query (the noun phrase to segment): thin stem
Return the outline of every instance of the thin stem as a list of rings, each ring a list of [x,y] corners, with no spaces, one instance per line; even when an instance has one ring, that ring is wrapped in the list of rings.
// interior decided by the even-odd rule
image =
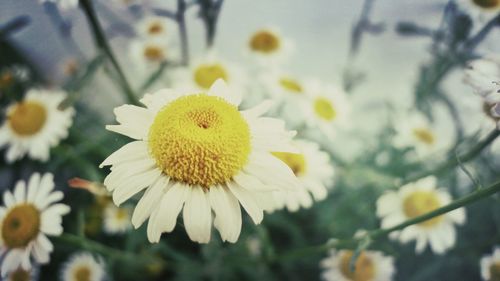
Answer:
[[[208,48],[212,47],[214,43],[216,33],[217,23],[218,17],[224,0],[199,0],[200,8],[200,15],[203,20],[205,24],[206,36],[206,44]]]
[[[181,56],[182,54],[181,64],[185,66],[188,65],[189,61],[189,48],[187,36],[187,30],[186,26],[185,19],[186,4],[184,0],[178,0],[177,3],[177,8],[176,19],[178,23],[181,45]]]
[[[113,53],[113,52],[104,34],[104,32],[98,20],[97,15],[93,6],[90,0],[81,0],[80,2],[81,6],[89,21],[90,25],[95,41],[97,45],[109,59],[118,76],[120,84],[123,89],[127,99],[129,103],[138,105],[139,103],[126,77]]]

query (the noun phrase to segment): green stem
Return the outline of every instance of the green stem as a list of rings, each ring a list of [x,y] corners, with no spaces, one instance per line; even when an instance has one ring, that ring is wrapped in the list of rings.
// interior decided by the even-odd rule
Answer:
[[[96,44],[106,55],[110,61],[118,76],[120,84],[123,89],[127,99],[129,103],[137,105],[139,104],[139,102],[126,78],[126,77],[113,53],[113,52],[104,34],[104,32],[98,20],[97,15],[93,6],[90,0],[81,0],[80,2],[81,6],[89,21],[90,25]]]
[[[456,200],[447,205],[425,214],[408,220],[392,227],[373,230],[360,237],[351,239],[341,240],[331,240],[324,244],[309,247],[295,250],[276,257],[274,260],[279,261],[291,260],[324,252],[332,248],[343,248],[354,249],[362,241],[368,238],[374,240],[385,236],[392,232],[401,230],[409,226],[414,225],[444,214],[486,198],[500,191],[500,181],[488,187],[476,191],[466,196]]]

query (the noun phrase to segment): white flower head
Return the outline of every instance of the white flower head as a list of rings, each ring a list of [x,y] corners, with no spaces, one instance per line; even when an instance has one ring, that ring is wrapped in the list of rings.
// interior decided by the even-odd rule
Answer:
[[[69,213],[70,209],[67,205],[60,203],[56,203],[64,197],[62,191],[53,191],[54,187],[53,175],[49,173],[42,175],[35,173],[30,178],[28,182],[22,181],[18,181],[12,193],[9,189],[3,193],[4,206],[0,206],[0,256],[4,255],[1,267],[2,276],[17,269],[21,266],[25,270],[31,270],[32,257],[37,264],[45,264],[49,262],[50,258],[50,254],[53,250],[53,246],[47,237],[60,235],[63,231],[62,224],[62,216]]]
[[[74,112],[73,108],[67,108],[62,110],[58,108],[61,103],[66,97],[65,92],[50,90],[33,89],[28,91],[22,101],[13,103],[7,107],[6,116],[4,123],[0,128],[0,147],[7,146],[6,160],[10,163],[21,158],[27,154],[30,158],[46,162],[49,158],[50,148],[55,146],[68,135],[68,129],[71,125]]]
[[[116,108],[115,112],[119,125],[109,125],[107,129],[136,139],[108,157],[100,166],[111,166],[111,172],[103,182],[113,194],[113,199],[117,206],[141,191],[145,191],[135,208],[131,222],[136,228],[149,218],[147,232],[150,242],[158,242],[162,232],[171,232],[175,227],[178,215],[182,210],[185,229],[191,240],[204,244],[210,240],[213,210],[215,215],[214,224],[224,241],[236,242],[240,234],[242,221],[240,204],[257,225],[263,220],[263,210],[272,208],[275,204],[270,192],[276,190],[299,187],[300,183],[287,165],[272,156],[271,151],[290,152],[296,151],[290,142],[295,133],[286,131],[283,121],[260,116],[271,107],[268,103],[243,111],[237,110],[242,97],[230,91],[223,80],[217,80],[207,92],[187,92],[165,89],[145,96],[141,101],[146,107],[127,105]]]
[[[173,41],[177,40],[178,36],[178,29],[177,25],[173,22],[169,22],[165,17],[155,16],[147,16],[137,23],[137,32],[141,37],[148,38],[148,37],[155,38],[159,38],[164,39],[168,41]]]
[[[61,273],[60,277],[62,281],[78,281],[82,280],[95,281],[101,281],[105,280],[106,276],[105,265],[103,259],[99,257],[95,258],[92,254],[85,252],[81,253],[73,254],[68,260],[62,267]]]
[[[329,253],[328,257],[324,258],[321,262],[322,273],[321,274],[322,279],[326,281],[391,281],[395,273],[394,260],[392,257],[387,256],[380,252],[376,251],[362,251],[355,263],[355,270],[351,271],[350,265],[353,254],[353,251],[349,250],[342,250],[338,251],[332,248]]]
[[[119,234],[124,233],[132,227],[130,222],[131,216],[131,210],[129,207],[125,206],[120,207],[116,207],[113,203],[109,202],[106,206],[104,210],[103,217],[103,228],[106,233],[111,234]]]
[[[437,179],[431,176],[401,187],[399,191],[390,191],[381,196],[377,201],[377,214],[381,219],[381,224],[383,228],[389,228],[409,219],[425,214],[448,204],[452,201],[449,193],[442,189],[437,189]],[[406,243],[412,240],[416,240],[416,252],[421,254],[429,243],[433,252],[439,254],[443,253],[454,245],[456,240],[456,231],[454,227],[455,224],[463,224],[465,221],[465,210],[460,208],[420,223],[413,225],[407,227],[401,231],[391,233],[390,238],[397,239],[402,243]]]
[[[481,258],[480,264],[481,276],[484,281],[493,281],[500,280],[500,247],[496,247],[491,255],[485,255],[485,256]]]
[[[282,152],[276,152],[272,154],[288,165],[302,184],[298,190],[277,191],[275,194],[278,209],[283,208],[285,205],[289,211],[297,211],[300,207],[307,208],[311,207],[314,200],[319,201],[325,199],[328,191],[328,187],[332,185],[334,172],[329,156],[326,152],[321,151],[316,143],[303,140],[294,140],[294,144],[298,149],[298,153]]]
[[[279,29],[275,27],[266,27],[259,29],[252,33],[247,41],[246,52],[259,66],[268,67],[273,67],[287,59],[293,51],[294,47],[293,43],[288,39],[284,37]]]
[[[178,49],[164,38],[152,37],[147,38],[138,38],[130,42],[129,50],[131,58],[137,68],[138,72],[144,72],[156,70],[161,64],[167,61],[176,61],[179,57]]]

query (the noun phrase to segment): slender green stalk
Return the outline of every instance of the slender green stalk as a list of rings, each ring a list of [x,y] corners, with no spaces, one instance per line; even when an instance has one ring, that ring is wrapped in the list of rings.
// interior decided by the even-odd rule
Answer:
[[[186,2],[183,0],[178,0],[177,3],[177,8],[176,19],[179,27],[179,31],[181,44],[181,53],[182,57],[181,62],[182,65],[187,66],[189,62],[189,48],[187,36],[187,30],[185,20]]]
[[[81,0],[80,3],[83,10],[88,19],[96,44],[103,52],[107,56],[116,72],[121,86],[129,103],[138,105],[139,102],[126,78],[126,77],[113,53],[113,52],[106,38],[103,30],[98,20],[97,15],[93,6],[90,0]]]

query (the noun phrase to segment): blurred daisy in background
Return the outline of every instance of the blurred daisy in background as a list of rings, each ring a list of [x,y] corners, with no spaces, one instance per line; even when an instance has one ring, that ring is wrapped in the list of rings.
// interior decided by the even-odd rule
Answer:
[[[486,255],[482,258],[480,262],[480,266],[481,276],[484,281],[496,281],[500,280],[500,247],[496,247],[491,255]]]
[[[246,50],[247,48],[247,54],[253,59],[257,66],[268,67],[274,67],[285,61],[293,51],[294,47],[291,41],[283,36],[278,28],[272,27],[267,27],[257,30],[251,34],[248,40]]]
[[[7,273],[17,270],[20,266],[25,270],[31,270],[31,257],[39,264],[45,264],[49,262],[50,258],[50,254],[53,250],[53,246],[47,236],[58,236],[63,232],[62,223],[62,216],[70,212],[70,208],[66,204],[56,203],[64,197],[62,191],[53,191],[54,187],[53,175],[49,173],[42,175],[35,173],[30,178],[27,185],[25,181],[18,181],[12,193],[8,190],[3,193],[4,206],[0,207],[0,225],[1,229],[0,250],[0,255],[4,255],[2,262],[1,269],[2,276],[6,276]]]
[[[450,194],[441,188],[437,189],[437,179],[431,176],[412,183],[407,184],[399,189],[399,191],[390,191],[381,196],[377,201],[377,215],[381,220],[381,226],[384,228],[389,228],[407,220],[423,215],[448,204],[452,201]],[[429,243],[433,253],[439,254],[443,253],[454,245],[456,240],[456,235],[455,224],[460,225],[465,223],[465,209],[461,208],[408,227],[400,231],[390,233],[390,239],[397,239],[402,243],[406,243],[412,240],[416,240],[416,252],[421,254]]]
[[[117,207],[110,201],[106,206],[103,212],[103,229],[105,233],[110,234],[119,234],[124,233],[132,227],[131,222],[130,224],[131,216],[131,208],[127,207],[128,206]]]
[[[329,156],[326,152],[321,151],[316,143],[303,140],[294,140],[294,144],[298,149],[299,153],[281,152],[274,152],[273,155],[288,165],[295,175],[302,183],[298,190],[282,191],[276,192],[277,209],[282,209],[285,205],[289,211],[297,211],[300,207],[307,208],[311,207],[314,200],[319,201],[325,199],[327,195],[328,189],[332,184],[334,172]]]
[[[449,127],[445,125],[443,120],[436,120],[432,125],[423,114],[414,111],[413,113],[395,118],[396,122],[395,127],[395,135],[392,142],[395,147],[402,149],[407,148],[412,148],[416,154],[410,154],[409,157],[416,157],[420,159],[427,157],[438,155],[442,155],[453,145],[453,133]]]
[[[343,90],[330,84],[323,83],[317,80],[308,80],[307,90],[308,100],[301,103],[301,109],[305,116],[306,125],[311,128],[319,128],[319,130],[329,138],[334,138],[336,130],[340,128],[346,128],[348,124],[348,119],[350,111],[350,105]]]
[[[170,46],[168,41],[163,38],[155,38],[137,38],[130,42],[129,49],[131,59],[137,69],[136,70],[137,75],[146,76],[151,72],[155,70],[163,63],[167,61],[179,61],[179,54]]]
[[[138,35],[144,38],[152,37],[151,38],[155,37],[171,41],[175,41],[179,38],[178,35],[178,26],[172,21],[170,21],[164,17],[154,16],[147,16],[140,20],[137,24],[137,31]]]
[[[6,116],[4,123],[0,128],[0,147],[8,146],[6,157],[6,161],[10,163],[21,158],[27,154],[30,158],[46,162],[49,158],[50,148],[55,146],[68,135],[68,129],[71,125],[74,112],[73,108],[59,109],[59,105],[66,99],[66,93],[54,90],[30,89],[26,94],[22,101],[13,103],[7,107]]]
[[[60,277],[61,281],[80,281],[84,280],[89,281],[102,281],[106,280],[106,276],[105,265],[103,259],[99,257],[95,257],[89,253],[84,252],[82,253],[73,254],[65,263],[62,267]]]
[[[34,267],[28,270],[26,270],[21,267],[19,267],[19,268],[11,272],[3,279],[1,280],[10,281],[33,281],[38,280],[38,275],[39,271],[38,267]]]
[[[147,232],[149,241],[158,242],[162,232],[171,232],[176,224],[177,217],[182,209],[185,229],[191,240],[205,244],[210,240],[213,210],[215,214],[214,223],[224,241],[236,242],[240,234],[242,221],[240,203],[256,225],[263,220],[263,211],[273,208],[275,203],[269,193],[275,190],[300,188],[300,183],[288,166],[271,155],[268,151],[285,152],[296,152],[290,141],[296,133],[285,131],[284,121],[260,116],[270,108],[268,102],[246,111],[237,110],[242,98],[238,94],[230,91],[223,80],[217,80],[208,91],[203,93],[181,92],[165,89],[144,97],[141,101],[147,108],[130,105],[119,106],[114,112],[120,125],[109,125],[107,129],[136,139],[108,157],[100,166],[111,166],[111,172],[103,182],[112,194],[115,204],[119,205],[142,190],[146,190],[133,212],[132,223],[137,228],[149,217]],[[134,169],[134,174],[127,173]]]
[[[380,252],[376,251],[363,251],[358,257],[354,266],[355,270],[351,271],[350,265],[353,254],[353,251],[349,250],[339,250],[331,249],[328,256],[321,261],[320,265],[323,271],[321,274],[322,279],[326,281],[391,281],[395,273],[394,260],[392,257],[387,256]]]

